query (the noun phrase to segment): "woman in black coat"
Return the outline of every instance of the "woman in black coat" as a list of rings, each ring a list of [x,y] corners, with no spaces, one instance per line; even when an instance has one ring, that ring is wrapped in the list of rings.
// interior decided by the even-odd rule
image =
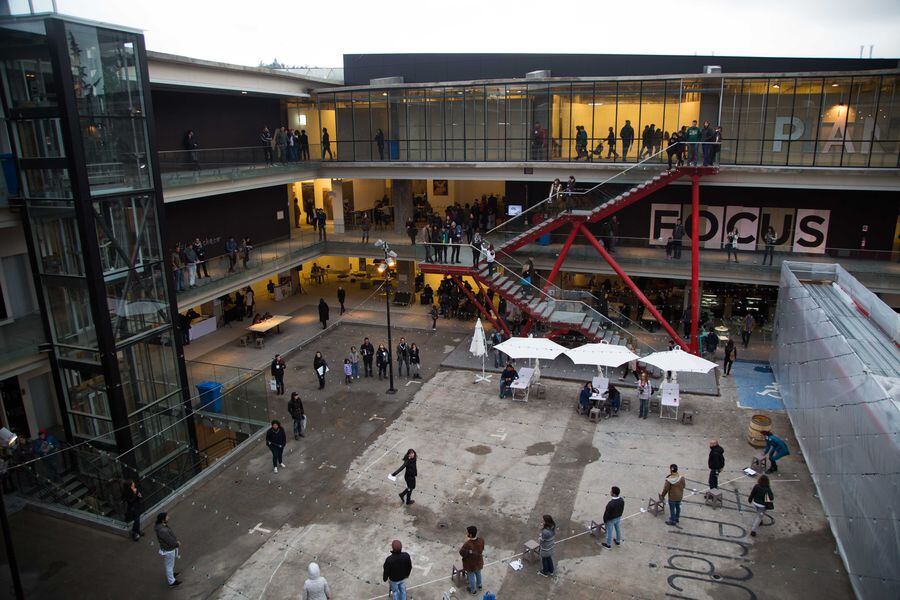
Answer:
[[[329,308],[327,304],[323,298],[320,298],[320,301],[318,305],[319,319],[323,326],[323,330],[327,328],[327,322],[329,318]]]
[[[399,494],[402,503],[410,505],[415,503],[411,498],[411,492],[415,489],[417,473],[416,462],[417,456],[414,449],[409,449],[405,455],[403,463],[400,468],[392,473],[394,477],[402,471],[404,471],[404,478],[406,485],[406,489]]]
[[[140,521],[143,510],[142,501],[142,493],[134,480],[127,480],[123,490],[122,498],[126,505],[125,516],[126,521],[132,521],[132,540],[139,541],[142,534],[140,530]]]
[[[376,367],[378,367],[379,377],[380,380],[387,376],[387,370],[390,359],[389,352],[385,347],[384,344],[380,344],[375,354]]]
[[[270,429],[266,432],[266,444],[272,454],[273,472],[278,474],[278,466],[285,467],[283,460],[283,451],[286,444],[286,433],[278,420],[272,420]]]
[[[413,378],[421,379],[420,372],[420,352],[416,343],[412,343],[409,350],[409,360],[414,372]]]
[[[317,351],[315,354],[313,366],[319,383],[319,389],[323,389],[325,385],[325,373],[328,369],[327,364],[321,353]]]

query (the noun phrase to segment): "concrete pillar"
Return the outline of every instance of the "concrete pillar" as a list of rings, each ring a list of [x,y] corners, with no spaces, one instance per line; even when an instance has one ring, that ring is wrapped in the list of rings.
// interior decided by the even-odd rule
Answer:
[[[335,233],[344,233],[345,229],[343,195],[342,180],[332,178],[331,182],[332,190],[331,194],[332,208],[332,220]]]
[[[404,235],[406,234],[405,225],[408,218],[412,217],[414,213],[413,204],[411,180],[399,180],[393,179],[391,189],[391,202],[393,206],[394,216],[394,224],[395,232]]]
[[[398,282],[397,291],[405,291],[412,294],[415,290],[415,280],[416,270],[414,261],[407,261],[398,261],[397,264],[396,270]]]

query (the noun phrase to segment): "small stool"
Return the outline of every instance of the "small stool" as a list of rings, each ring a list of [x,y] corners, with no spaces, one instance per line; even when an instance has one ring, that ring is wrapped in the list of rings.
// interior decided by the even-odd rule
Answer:
[[[586,413],[587,409],[584,408],[579,401],[576,401],[575,405],[575,409],[577,414],[582,415]]]
[[[525,542],[523,546],[523,559],[533,560],[537,560],[540,558],[539,551],[540,546],[538,542],[534,540],[530,540]]]
[[[255,341],[256,348],[261,350],[264,346],[265,342],[264,343],[264,338],[260,337],[257,337]]]
[[[751,463],[750,468],[758,472],[765,472],[768,467],[768,456],[763,456],[762,458],[756,457],[753,458]]]
[[[545,386],[541,383],[536,383],[531,387],[533,387],[537,398],[540,399],[544,399],[546,395],[546,390]]]
[[[604,523],[597,523],[592,520],[589,527],[590,535],[599,539],[603,537],[606,531],[606,527]]]
[[[681,423],[687,425],[692,425],[693,421],[694,413],[686,410],[682,412]]]
[[[622,397],[620,401],[620,410],[624,410],[629,411],[631,410],[631,402],[630,398],[626,398]]]
[[[589,419],[591,422],[598,423],[601,419],[602,413],[601,409],[597,408],[591,408],[589,414]]]
[[[248,345],[247,338],[246,336],[243,336],[239,338],[238,342],[240,347],[245,347]]]
[[[711,489],[706,491],[704,496],[705,504],[711,506],[714,508],[720,507],[719,508],[723,507],[723,499],[721,490],[717,489]]]
[[[658,516],[660,514],[665,512],[664,502],[662,496],[659,496],[658,500],[648,499],[647,511],[654,516]]]
[[[467,578],[467,573],[464,569],[458,568],[453,564],[452,569],[451,579],[456,582],[459,583],[465,582]]]
[[[655,399],[651,398],[649,404],[649,412],[658,412],[660,408],[660,403],[658,399]]]

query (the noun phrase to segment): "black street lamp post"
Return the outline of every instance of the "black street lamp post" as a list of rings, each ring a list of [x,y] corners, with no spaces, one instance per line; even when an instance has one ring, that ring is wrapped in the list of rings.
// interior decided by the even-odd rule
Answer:
[[[389,389],[385,391],[388,394],[395,394],[397,391],[394,386],[393,367],[393,350],[391,330],[390,299],[391,286],[390,282],[392,269],[396,264],[396,253],[390,250],[388,243],[382,240],[378,240],[375,245],[383,250],[384,255],[384,259],[382,263],[379,267],[379,271],[383,272],[385,276],[384,282],[386,303],[386,318],[387,326]]]

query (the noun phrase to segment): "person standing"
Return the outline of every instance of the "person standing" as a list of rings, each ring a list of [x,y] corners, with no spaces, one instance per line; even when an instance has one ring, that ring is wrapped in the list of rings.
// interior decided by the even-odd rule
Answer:
[[[197,277],[201,277],[199,270],[202,269],[202,277],[210,278],[208,271],[205,249],[204,245],[199,238],[195,238],[192,247],[197,258],[198,262],[198,270]]]
[[[484,539],[477,536],[477,528],[469,525],[466,529],[466,540],[458,552],[462,558],[462,566],[467,576],[469,592],[474,595],[482,588],[482,571],[484,566],[483,555],[485,544]]]
[[[143,535],[140,529],[141,518],[143,510],[142,498],[142,493],[135,480],[127,480],[123,490],[123,500],[126,506],[125,515],[125,521],[132,521],[132,529],[131,534],[133,541],[138,542]]]
[[[401,466],[391,474],[395,478],[402,470],[404,473],[404,480],[407,487],[399,495],[403,504],[412,505],[415,501],[411,500],[411,492],[416,488],[417,468],[416,464],[417,456],[415,450],[410,448],[404,456],[404,460]]]
[[[709,121],[705,119],[700,134],[701,140],[703,143],[702,151],[703,161],[703,166],[710,166],[712,163],[715,145],[715,130],[710,125]]]
[[[285,361],[280,354],[276,354],[272,361],[270,369],[276,385],[275,391],[277,395],[284,395],[284,374],[286,367]]]
[[[410,374],[409,357],[409,347],[404,337],[401,337],[397,349],[397,357],[398,377],[402,376],[402,367],[405,365],[407,369],[407,377],[409,378]]]
[[[668,502],[670,514],[670,519],[665,523],[668,525],[678,525],[680,518],[681,504],[686,483],[685,478],[678,473],[678,466],[675,464],[670,464],[670,472],[665,481],[663,490],[660,495],[661,498],[668,496]]]
[[[488,243],[487,242],[486,247],[483,251],[488,270],[488,277],[492,278],[494,274],[495,267],[496,253],[492,244]]]
[[[729,338],[726,343],[724,350],[723,371],[723,376],[725,377],[729,376],[733,364],[736,359],[736,346],[733,340]]]
[[[347,358],[349,359],[351,366],[351,376],[355,379],[359,379],[359,371],[360,353],[355,346],[351,346],[351,348]]]
[[[320,208],[316,208],[316,223],[318,231],[319,237],[319,241],[327,241],[327,232],[326,227],[327,215],[324,209]]]
[[[709,440],[708,468],[710,469],[708,484],[709,482],[709,489],[718,489],[718,475],[723,470],[725,465],[724,450],[719,444],[716,439]]]
[[[439,313],[438,309],[436,305],[432,305],[429,315],[432,321],[432,331],[436,331],[436,324],[438,319]]]
[[[266,444],[272,454],[273,472],[278,474],[278,467],[285,467],[283,460],[283,453],[286,442],[286,435],[279,420],[273,420],[269,429],[266,434]]]
[[[673,248],[673,259],[681,259],[683,243],[682,241],[685,234],[685,229],[681,219],[678,218],[672,234]]]
[[[774,508],[774,495],[771,489],[769,478],[765,475],[760,475],[756,483],[749,494],[748,501],[756,510],[756,515],[750,533],[751,537],[756,537],[758,528],[766,514],[767,510]]]
[[[342,286],[339,286],[337,293],[337,298],[340,305],[340,315],[343,315],[345,311],[346,292]]]
[[[386,559],[383,565],[383,581],[389,582],[390,596],[390,600],[407,600],[406,590],[407,580],[412,570],[412,564],[410,555],[402,550],[402,543],[398,540],[393,540],[391,546],[391,553]]]
[[[669,139],[669,144],[666,149],[668,168],[670,171],[673,167],[673,158],[675,161],[677,166],[681,166],[682,163],[681,158],[681,138],[680,134],[677,130],[672,133]]]
[[[371,222],[369,218],[368,213],[364,213],[363,218],[361,222],[361,226],[362,236],[361,243],[369,243],[369,234],[371,227]]]
[[[644,129],[642,132],[642,140],[641,138],[642,145],[638,156],[638,160],[644,159],[645,155],[649,157],[652,153],[652,140],[653,132],[649,125],[645,125]]]
[[[228,273],[234,273],[237,260],[238,246],[237,242],[232,235],[226,242],[225,247],[226,254],[228,255],[229,261],[229,266]]]
[[[308,571],[309,577],[304,583],[302,600],[332,600],[332,595],[328,582],[320,573],[320,568],[317,563],[311,562],[308,566]]]
[[[353,378],[352,373],[352,366],[349,358],[345,358],[343,366],[343,371],[345,379],[345,385],[350,386]]]
[[[374,140],[376,144],[379,155],[379,160],[384,160],[384,155],[385,137],[383,132],[381,128],[378,128],[375,133]]]
[[[556,525],[553,519],[550,515],[542,515],[543,522],[539,537],[539,552],[542,563],[542,567],[538,574],[548,577],[553,576],[555,571],[553,559],[553,552],[555,544]]]
[[[328,305],[324,300],[324,298],[320,298],[318,305],[319,320],[322,325],[323,330],[327,328],[327,322],[329,319],[329,314],[330,310]]]
[[[284,127],[280,127],[275,130],[275,135],[274,137],[276,153],[276,161],[281,162],[286,160],[286,152],[287,136]]]
[[[687,143],[689,155],[688,162],[689,166],[697,166],[697,159],[699,142],[701,142],[701,130],[697,125],[697,121],[693,119],[691,127],[687,129],[685,137]]]
[[[304,408],[299,393],[295,392],[292,392],[288,405],[288,411],[293,421],[293,433],[295,441],[301,437],[305,437],[304,433],[305,429],[305,420],[306,420]]]
[[[259,142],[263,150],[264,158],[267,165],[273,165],[272,141],[272,137],[267,127],[263,127],[259,137]]]
[[[608,502],[604,512],[603,520],[606,530],[606,539],[602,546],[611,550],[612,534],[615,528],[615,545],[620,545],[621,541],[620,524],[622,516],[624,512],[624,501],[620,496],[620,488],[614,485],[611,489],[611,500]]]
[[[639,407],[639,418],[647,419],[649,412],[649,404],[650,398],[653,392],[653,388],[646,371],[641,372],[638,384]]]
[[[735,263],[738,264],[738,256],[737,254],[739,238],[739,233],[736,227],[732,231],[727,234],[725,243],[727,254],[727,262],[731,262],[731,257],[733,254]]]
[[[251,287],[247,286],[245,289],[244,298],[244,302],[246,309],[246,317],[252,317],[255,313],[255,293]]]
[[[248,269],[250,260],[251,254],[253,247],[251,238],[249,236],[242,239],[241,247],[242,257],[242,262],[244,269]]]
[[[176,291],[176,292],[180,292],[184,290],[184,280],[182,270],[182,260],[181,256],[180,245],[176,243],[175,247],[170,254],[170,265],[172,270]]]
[[[420,372],[420,352],[416,343],[412,343],[409,348],[409,364],[415,372],[412,376],[412,378],[417,379],[421,379]],[[409,367],[408,370],[409,373]]]
[[[379,373],[379,380],[381,380],[385,377],[387,377],[387,370],[390,358],[388,350],[385,348],[384,344],[380,344],[375,354],[375,360]]]
[[[318,381],[320,390],[325,388],[325,375],[329,369],[327,363],[319,350],[315,354],[313,364]]]
[[[626,120],[625,124],[620,131],[620,137],[623,149],[622,156],[623,161],[627,161],[627,153],[633,143],[634,137],[634,130],[631,124],[630,120]]]
[[[300,131],[298,136],[299,150],[299,156],[300,160],[310,160],[309,143],[309,139],[305,129]]]
[[[451,225],[450,236],[450,243],[452,244],[451,257],[451,262],[455,264],[461,264],[460,257],[460,245],[462,241],[462,226],[454,221]]]
[[[495,347],[503,342],[502,336],[498,330],[494,329],[490,336],[490,342],[494,363],[494,367],[498,369],[501,367],[503,353]]]
[[[327,130],[327,128],[323,128],[322,131],[321,141],[322,149],[322,159],[324,162],[326,153],[328,154],[329,160],[333,160],[333,155],[331,150],[330,141],[330,136]]]
[[[748,312],[743,319],[742,328],[742,342],[745,349],[748,347],[752,333],[755,328],[756,323],[752,313]]]
[[[576,181],[574,177],[570,175],[568,179],[566,187],[565,200],[565,211],[570,214],[572,211],[574,199],[573,197],[576,191],[575,184],[576,186]]]
[[[719,160],[719,155],[721,150],[722,138],[722,126],[716,126],[713,134],[711,148],[710,165],[717,165]]]
[[[196,287],[197,273],[197,267],[198,259],[192,245],[186,245],[183,250],[183,262],[186,267],[188,278],[188,285],[189,289]]]
[[[763,432],[766,443],[763,453],[764,456],[768,456],[769,460],[769,466],[766,473],[776,472],[778,470],[777,461],[790,454],[788,446],[786,442],[769,431]]]
[[[608,159],[612,156],[614,160],[618,158],[618,154],[615,149],[616,143],[616,137],[614,129],[611,125],[608,129],[608,133],[606,139],[608,146],[608,150],[606,158]]]
[[[764,255],[762,265],[766,265],[766,261],[768,257],[770,267],[773,266],[775,245],[777,240],[777,236],[774,227],[769,226],[765,234],[764,239],[765,246],[764,249]]]
[[[157,537],[159,548],[159,554],[163,556],[167,582],[170,588],[181,585],[181,581],[175,579],[178,573],[174,571],[176,558],[180,555],[180,543],[170,526],[167,512],[160,512],[156,517],[155,532]]]
[[[360,353],[362,357],[364,366],[364,377],[373,377],[373,360],[375,352],[374,347],[366,336],[360,348]]]

